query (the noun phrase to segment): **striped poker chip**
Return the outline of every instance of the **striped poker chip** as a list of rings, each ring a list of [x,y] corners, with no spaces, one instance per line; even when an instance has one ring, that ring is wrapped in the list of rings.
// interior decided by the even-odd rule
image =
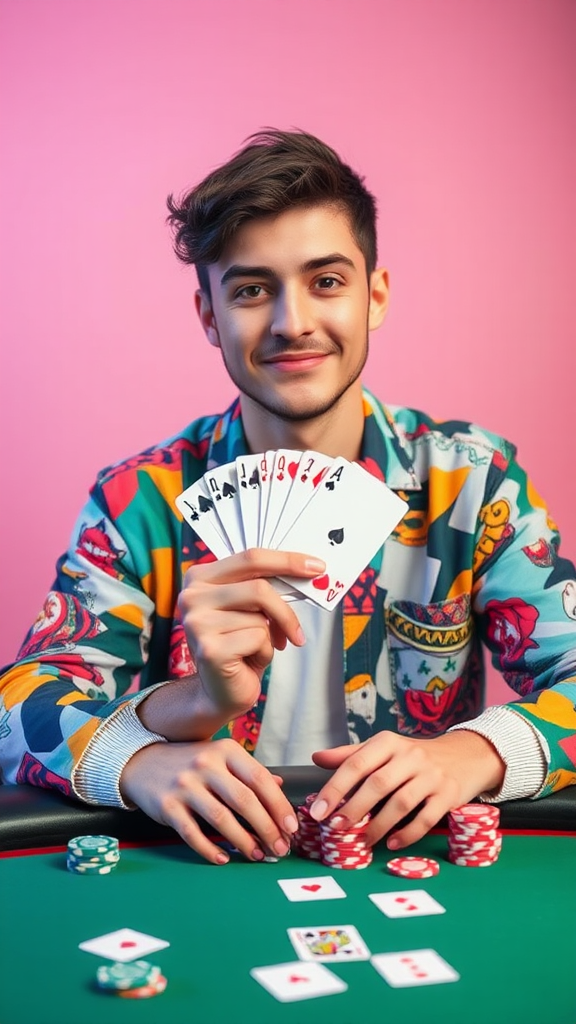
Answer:
[[[155,981],[145,986],[137,988],[119,991],[115,994],[123,998],[137,999],[150,998],[163,993],[167,986],[167,980],[165,976],[160,974]]]
[[[387,862],[387,869],[391,873],[404,878],[417,879],[427,878],[435,876],[439,874],[440,868],[438,862],[432,858],[411,856],[399,856]]]
[[[95,856],[108,854],[119,850],[119,842],[117,838],[108,836],[98,835],[86,835],[72,838],[68,843],[67,848],[69,852],[80,858],[90,858]]]
[[[372,857],[371,857],[363,861],[356,861],[352,863],[344,862],[331,862],[323,861],[322,863],[326,866],[334,870],[360,870],[368,867],[372,862]]]
[[[449,818],[456,822],[461,822],[467,824],[471,823],[497,825],[499,824],[500,814],[499,808],[491,805],[481,804],[467,804],[457,808],[452,809],[449,813]]]
[[[473,858],[455,855],[449,852],[448,857],[449,862],[457,866],[472,867],[484,867],[491,866],[496,863],[498,859],[498,855],[490,856],[491,857],[486,856],[482,859],[478,858]]]
[[[155,983],[160,976],[160,968],[144,960],[139,960],[130,962],[116,962],[98,967],[97,972],[97,986],[102,989],[115,991],[135,989]]]

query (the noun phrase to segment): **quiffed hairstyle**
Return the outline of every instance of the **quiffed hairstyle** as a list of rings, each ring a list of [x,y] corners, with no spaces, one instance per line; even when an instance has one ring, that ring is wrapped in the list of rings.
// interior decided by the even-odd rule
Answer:
[[[346,211],[354,239],[364,256],[368,275],[375,269],[377,256],[375,199],[365,187],[362,178],[340,159],[336,152],[313,135],[300,131],[289,132],[268,128],[248,137],[246,146],[229,161],[211,173],[193,189],[176,201],[171,193],[167,200],[169,211],[168,221],[174,232],[174,250],[183,263],[195,264],[201,289],[210,296],[209,281],[206,266],[217,261],[239,227],[248,220],[279,214],[295,206],[334,205]]]

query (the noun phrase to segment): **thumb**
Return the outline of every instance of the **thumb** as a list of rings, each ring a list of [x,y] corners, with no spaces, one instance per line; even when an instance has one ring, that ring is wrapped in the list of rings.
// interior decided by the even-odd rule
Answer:
[[[333,748],[326,749],[312,753],[312,760],[317,766],[329,769],[334,769],[344,762],[347,758],[357,746],[356,744],[349,744]]]

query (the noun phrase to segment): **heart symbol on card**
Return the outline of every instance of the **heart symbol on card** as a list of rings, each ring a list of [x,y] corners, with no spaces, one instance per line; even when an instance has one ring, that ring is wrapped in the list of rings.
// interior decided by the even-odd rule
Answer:
[[[328,574],[323,575],[312,579],[312,584],[315,589],[322,590],[326,590],[328,587],[330,582]]]
[[[120,943],[120,948],[132,948],[137,946],[137,943],[135,941],[125,940]]]
[[[290,975],[288,979],[289,983],[306,982],[310,980],[306,977],[294,975]]]
[[[291,478],[294,479],[296,475],[298,467],[299,462],[290,462],[288,465],[288,472]]]
[[[305,884],[301,886],[302,890],[313,892],[317,892],[321,889],[321,885],[319,884],[311,884],[307,885]]]

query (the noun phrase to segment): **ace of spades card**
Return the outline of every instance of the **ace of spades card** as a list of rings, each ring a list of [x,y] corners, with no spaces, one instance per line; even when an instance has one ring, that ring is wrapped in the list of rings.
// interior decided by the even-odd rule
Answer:
[[[301,593],[324,608],[334,607],[351,586],[405,512],[407,505],[383,483],[356,464],[343,459],[336,459],[323,478],[309,502],[278,545],[278,550],[307,552],[325,560],[326,573],[316,579],[292,581]]]

